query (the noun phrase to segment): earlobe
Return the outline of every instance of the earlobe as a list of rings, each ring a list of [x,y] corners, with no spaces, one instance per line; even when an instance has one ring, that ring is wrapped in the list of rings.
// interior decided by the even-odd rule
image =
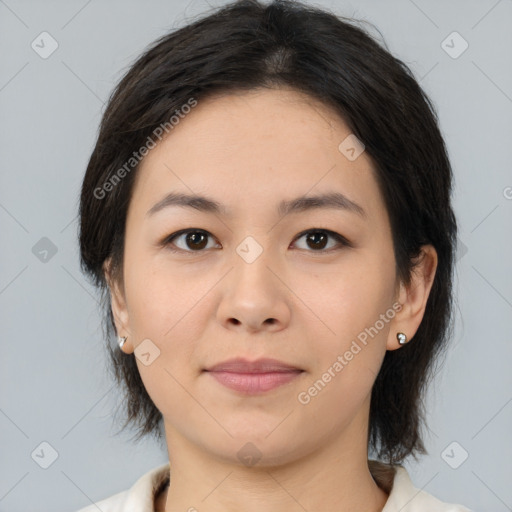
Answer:
[[[114,319],[117,336],[126,338],[130,334],[129,329],[129,316],[123,291],[121,290],[118,282],[112,277],[110,264],[111,264],[110,258],[104,262],[103,268],[106,281],[109,289],[112,314]],[[124,351],[130,352],[129,351],[128,343],[124,343],[119,347]]]
[[[413,338],[419,328],[425,312],[427,302],[434,280],[438,262],[436,249],[431,245],[425,245],[417,259],[411,274],[411,280],[408,287],[401,283],[400,288],[399,301],[402,307],[396,315],[390,328],[387,344],[387,350],[395,350],[410,342],[414,343]]]

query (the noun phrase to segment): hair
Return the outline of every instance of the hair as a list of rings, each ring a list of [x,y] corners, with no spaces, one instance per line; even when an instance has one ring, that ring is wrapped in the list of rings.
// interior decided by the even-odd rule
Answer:
[[[457,227],[451,205],[452,171],[434,107],[406,64],[392,55],[352,18],[345,18],[298,1],[278,0],[265,4],[257,0],[240,0],[223,6],[156,40],[131,66],[111,94],[101,121],[98,137],[87,167],[80,195],[80,231],[79,235],[81,267],[102,293],[103,325],[114,376],[124,388],[126,423],[137,427],[137,438],[158,433],[162,416],[145,389],[133,355],[125,355],[112,341],[116,334],[104,264],[108,259],[113,282],[122,284],[124,242],[126,217],[138,164],[127,170],[126,164],[160,126],[168,122],[169,116],[193,98],[200,101],[219,93],[226,94],[263,88],[291,88],[321,102],[341,117],[350,129],[363,143],[374,165],[375,176],[390,219],[397,278],[408,286],[424,244],[432,244],[437,252],[438,264],[423,318],[412,342],[397,350],[387,351],[372,389],[369,419],[368,444],[381,460],[396,464],[408,456],[426,452],[421,433],[424,426],[424,391],[433,374],[434,363],[452,333],[452,283]]]

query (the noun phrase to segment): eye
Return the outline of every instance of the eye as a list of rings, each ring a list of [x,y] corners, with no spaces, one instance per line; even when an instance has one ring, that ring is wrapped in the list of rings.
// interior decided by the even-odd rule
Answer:
[[[163,242],[163,246],[172,246],[168,248],[174,252],[184,251],[185,252],[200,252],[204,249],[213,248],[208,246],[208,238],[212,235],[206,231],[198,229],[185,229],[177,232],[166,238]],[[352,245],[346,238],[339,234],[330,230],[317,228],[305,231],[299,234],[294,240],[299,240],[304,237],[309,248],[313,248],[313,252],[330,252],[337,249],[341,246],[352,247]],[[336,242],[333,246],[326,248],[329,237]],[[182,241],[181,248],[175,241]],[[171,247],[176,245],[177,249]]]
[[[346,238],[339,234],[330,230],[322,229],[313,229],[304,232],[297,236],[295,240],[299,240],[305,237],[306,243],[315,252],[330,252],[339,248],[339,246],[343,246],[352,247],[352,245]],[[333,239],[336,242],[333,247],[332,245],[326,249],[326,246],[329,238]]]
[[[207,246],[207,240],[210,235],[208,232],[197,229],[186,229],[173,234],[164,241],[164,245],[173,245],[175,240],[182,240],[186,247],[178,247],[178,249],[170,248],[171,251],[178,252],[179,250],[187,252],[200,252],[203,248],[212,248]]]

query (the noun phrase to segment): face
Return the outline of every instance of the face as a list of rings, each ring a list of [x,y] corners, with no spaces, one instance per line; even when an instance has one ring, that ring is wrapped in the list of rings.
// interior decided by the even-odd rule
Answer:
[[[137,364],[146,389],[164,418],[168,444],[194,446],[222,460],[238,462],[244,450],[255,450],[267,464],[290,462],[335,442],[357,442],[365,446],[370,391],[387,349],[397,349],[396,330],[413,334],[421,318],[398,311],[397,304],[407,302],[405,291],[396,283],[395,262],[389,220],[368,155],[364,151],[354,161],[338,148],[351,132],[343,121],[326,107],[292,90],[260,90],[202,100],[144,159],[137,174],[127,219],[122,293],[117,291],[112,301],[118,334],[128,336],[127,353],[136,350]],[[244,376],[204,370],[233,357],[252,361],[270,357],[301,371]],[[192,206],[164,200],[169,194],[204,196],[216,204],[197,201]],[[297,202],[296,198],[324,196],[338,193],[337,201]]]

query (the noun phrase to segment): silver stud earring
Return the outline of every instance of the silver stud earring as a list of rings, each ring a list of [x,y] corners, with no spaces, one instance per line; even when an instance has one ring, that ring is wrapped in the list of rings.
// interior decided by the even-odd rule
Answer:
[[[123,346],[127,339],[127,337],[119,337],[118,340],[119,347],[122,349]]]
[[[408,342],[407,337],[404,333],[400,332],[397,333],[397,338],[400,345],[403,345],[407,343]]]

